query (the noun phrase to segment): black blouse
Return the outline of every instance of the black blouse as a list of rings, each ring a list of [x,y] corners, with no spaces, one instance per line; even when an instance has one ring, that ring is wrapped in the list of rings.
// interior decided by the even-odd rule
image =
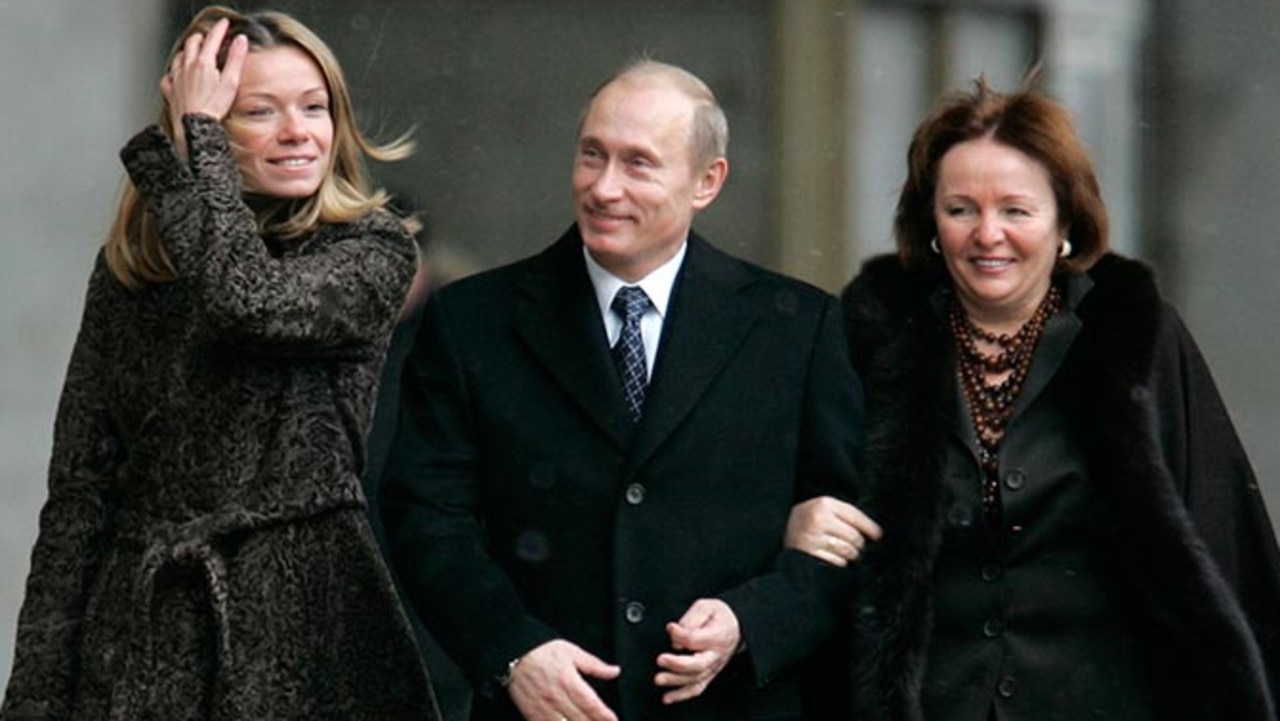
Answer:
[[[1083,325],[1074,310],[1093,283],[1085,276],[1070,276],[1063,284],[1063,309],[1048,322],[999,449],[999,491],[1003,510],[998,526],[990,525],[984,513],[977,437],[958,382],[953,381],[954,427],[946,442],[942,545],[935,569],[936,617],[926,662],[922,701],[926,718],[983,721],[996,711],[1000,719],[1064,719],[1109,718],[1136,721],[1153,718],[1146,661],[1132,603],[1134,595],[1112,554],[1114,518],[1109,518],[1087,478],[1079,433],[1074,432],[1051,383]],[[948,290],[934,296],[936,311],[945,313]]]

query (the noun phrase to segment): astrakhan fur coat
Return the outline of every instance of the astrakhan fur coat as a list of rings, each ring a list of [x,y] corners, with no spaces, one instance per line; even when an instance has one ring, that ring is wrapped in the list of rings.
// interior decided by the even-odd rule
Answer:
[[[1255,478],[1201,355],[1173,310],[1160,299],[1151,272],[1139,263],[1108,254],[1088,273],[1094,285],[1075,310],[1084,325],[1048,389],[1084,442],[1088,475],[1112,521],[1116,549],[1163,647],[1153,655],[1166,661],[1163,703],[1194,719],[1266,720],[1275,714],[1272,698],[1280,669],[1280,556]],[[942,534],[941,471],[945,435],[954,422],[950,333],[929,300],[943,281],[942,273],[906,272],[895,257],[874,258],[843,294],[851,350],[869,399],[868,469],[877,490],[865,508],[885,526],[886,536],[865,559],[868,584],[853,609],[852,684],[854,714],[844,718],[920,720],[919,698],[934,607],[932,576]]]
[[[116,280],[100,257],[92,273],[80,328],[59,406],[45,502],[18,627],[15,661],[1,716],[7,721],[31,719],[432,719],[436,711],[425,671],[365,519],[359,481],[367,428],[386,342],[416,264],[412,241],[398,220],[380,211],[350,224],[329,224],[308,237],[264,240],[243,197],[226,133],[212,118],[184,118],[191,160],[183,164],[167,136],[156,126],[142,131],[121,152],[131,179],[154,214],[178,279],[130,290]]]

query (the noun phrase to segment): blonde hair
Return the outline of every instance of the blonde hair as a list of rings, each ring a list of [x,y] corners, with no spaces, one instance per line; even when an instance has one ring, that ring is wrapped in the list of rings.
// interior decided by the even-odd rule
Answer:
[[[250,52],[281,46],[297,48],[308,55],[318,66],[328,87],[334,134],[330,166],[316,193],[304,199],[282,199],[256,211],[260,232],[290,239],[313,231],[322,224],[350,222],[387,206],[388,196],[384,190],[372,188],[364,162],[365,156],[381,161],[399,160],[411,154],[414,145],[406,134],[386,144],[376,144],[361,134],[352,108],[349,90],[337,59],[325,43],[307,27],[284,13],[267,11],[244,14],[222,6],[209,6],[200,11],[174,43],[166,68],[183,48],[185,39],[196,33],[206,34],[223,17],[231,22],[217,57],[220,67],[233,37],[243,34],[248,39]],[[106,262],[114,275],[126,286],[138,288],[145,284],[171,282],[177,274],[160,238],[153,213],[148,209],[131,181],[127,177],[105,247]],[[172,138],[175,132],[168,101],[164,98],[158,122]],[[413,233],[419,227],[415,219],[405,218],[406,227]]]

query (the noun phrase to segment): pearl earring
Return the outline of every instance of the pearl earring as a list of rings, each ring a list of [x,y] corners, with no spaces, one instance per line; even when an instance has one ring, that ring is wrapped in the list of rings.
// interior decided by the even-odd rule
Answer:
[[[1073,247],[1070,241],[1064,238],[1059,253],[1060,257],[1065,258],[1070,257],[1073,251]]]
[[[937,236],[934,236],[930,244],[931,251],[935,254],[940,254],[940,249],[939,242]]]

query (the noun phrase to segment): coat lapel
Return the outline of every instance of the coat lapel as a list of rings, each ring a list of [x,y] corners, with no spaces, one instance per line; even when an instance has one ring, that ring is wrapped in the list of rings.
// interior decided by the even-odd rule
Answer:
[[[572,229],[531,265],[528,273],[521,279],[516,302],[515,321],[519,335],[552,376],[619,447],[625,448],[634,434],[634,425],[627,415],[619,383],[610,360],[603,326],[581,253],[581,241],[576,229]]]
[[[673,290],[643,417],[640,423],[632,455],[632,466],[638,466],[647,460],[693,409],[723,368],[735,355],[756,319],[755,309],[739,297],[739,292],[752,279],[739,266],[692,233],[684,264]]]

